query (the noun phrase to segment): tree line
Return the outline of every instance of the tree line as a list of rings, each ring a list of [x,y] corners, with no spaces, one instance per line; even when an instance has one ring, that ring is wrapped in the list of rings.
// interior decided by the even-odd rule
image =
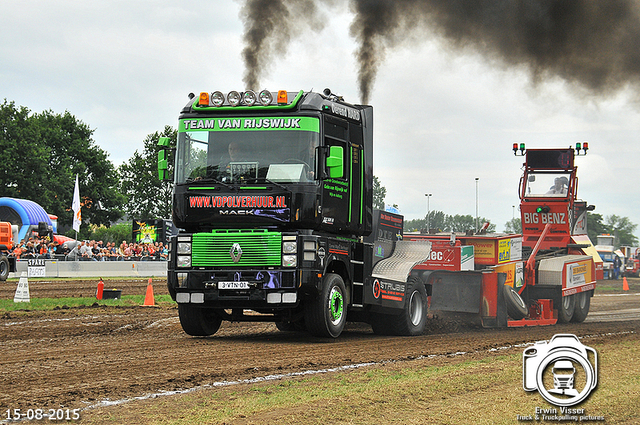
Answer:
[[[109,160],[108,153],[97,145],[93,139],[94,130],[69,112],[57,113],[49,110],[34,114],[27,108],[6,100],[0,106],[0,147],[4,160],[0,172],[0,185],[5,188],[1,196],[31,200],[39,204],[49,213],[58,216],[59,233],[71,228],[73,213],[71,209],[76,173],[78,176],[82,210],[82,222],[79,238],[88,238],[92,233],[105,234],[105,230],[124,218],[148,219],[170,217],[171,186],[170,182],[161,182],[157,177],[157,142],[160,136],[169,137],[175,147],[177,130],[167,125],[162,131],[151,134],[145,139],[142,152],[136,151],[131,159],[117,167]],[[121,242],[127,226],[124,231],[120,228],[115,232],[114,241]]]
[[[597,242],[597,236],[601,234],[610,234],[616,236],[615,247],[626,246],[638,246],[638,238],[634,235],[637,225],[633,223],[626,217],[621,217],[616,215],[612,215],[604,217],[600,214],[587,212],[587,233],[594,246]],[[442,232],[464,232],[471,229],[475,229],[474,219],[471,215],[463,216],[457,215],[453,216],[449,216],[440,211],[432,211],[429,216],[431,229]],[[404,231],[423,231],[426,227],[426,215],[425,218],[406,221],[404,227]],[[504,233],[522,233],[521,218],[514,218],[506,223],[504,229]],[[490,220],[481,217],[478,222],[483,223]],[[495,231],[495,225],[491,225],[488,230],[490,232]]]

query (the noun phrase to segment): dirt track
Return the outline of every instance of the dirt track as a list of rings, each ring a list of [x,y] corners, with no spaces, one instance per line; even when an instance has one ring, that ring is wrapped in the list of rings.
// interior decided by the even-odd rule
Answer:
[[[598,338],[618,338],[621,333],[633,333],[635,339],[640,332],[640,280],[634,280],[630,293],[609,296],[597,294],[593,299],[590,316],[584,324],[531,328],[514,328],[498,330],[468,328],[436,320],[427,335],[410,338],[375,336],[368,325],[350,324],[341,337],[334,341],[315,339],[299,333],[281,333],[270,323],[225,323],[213,338],[191,338],[182,332],[175,307],[138,307],[120,308],[99,306],[40,312],[19,311],[4,314],[0,319],[1,378],[0,411],[17,408],[84,408],[106,400],[119,400],[164,391],[180,390],[213,383],[362,363],[412,359],[421,356],[482,351],[549,338],[557,333],[572,333],[579,336],[594,335]],[[30,283],[31,297],[93,296],[97,282]],[[143,279],[108,283],[104,286],[123,289],[123,294],[144,294],[147,281]],[[1,284],[0,298],[13,298],[15,285]],[[155,294],[167,293],[163,282],[155,282]]]

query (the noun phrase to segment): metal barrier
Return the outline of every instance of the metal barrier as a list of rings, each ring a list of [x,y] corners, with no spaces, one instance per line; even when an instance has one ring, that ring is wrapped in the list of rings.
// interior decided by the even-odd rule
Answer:
[[[44,276],[39,273],[38,277],[71,277],[75,278],[82,277],[167,277],[167,261],[76,261],[44,260]],[[16,266],[16,272],[8,274],[10,278],[16,278],[20,277],[22,272],[28,272],[28,260],[18,260]]]

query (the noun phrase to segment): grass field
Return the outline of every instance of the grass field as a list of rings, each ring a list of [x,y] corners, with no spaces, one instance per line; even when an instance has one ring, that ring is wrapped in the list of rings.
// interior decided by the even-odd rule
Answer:
[[[74,297],[52,298],[31,298],[30,302],[22,302],[14,303],[12,299],[0,299],[0,313],[5,312],[24,310],[37,311],[42,311],[58,309],[63,309],[84,306],[91,306],[97,303],[101,305],[110,306],[134,306],[144,304],[145,295],[125,295],[118,299],[108,299],[98,300],[94,297]],[[157,305],[168,305],[175,304],[171,299],[169,295],[157,295],[154,297]]]
[[[186,394],[135,401],[121,405],[87,410],[83,415],[83,423],[174,424],[206,423],[211,424],[374,424],[508,424],[529,422],[518,417],[535,416],[537,409],[554,409],[537,392],[527,393],[522,386],[522,348],[511,348],[500,354],[491,352],[432,359],[421,359],[364,367],[346,372],[322,374],[299,378],[289,378],[260,383],[239,383],[217,388],[203,389]],[[640,345],[637,335],[628,335],[595,344],[583,339],[584,344],[596,349],[601,359],[598,386],[588,399],[573,408],[585,409],[583,415],[602,417],[608,423],[640,423]],[[558,420],[545,420],[541,416],[538,422],[552,423]]]

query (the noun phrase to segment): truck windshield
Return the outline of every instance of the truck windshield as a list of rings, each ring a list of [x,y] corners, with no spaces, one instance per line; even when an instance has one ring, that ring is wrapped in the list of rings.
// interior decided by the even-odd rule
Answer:
[[[570,175],[565,173],[530,173],[527,177],[525,192],[525,197],[566,197],[568,188]]]
[[[247,182],[268,181],[283,183],[307,183],[315,182],[316,148],[319,142],[319,135],[318,131],[296,130],[263,129],[256,131],[185,131],[179,133],[176,156],[176,184],[209,180],[230,184]]]

